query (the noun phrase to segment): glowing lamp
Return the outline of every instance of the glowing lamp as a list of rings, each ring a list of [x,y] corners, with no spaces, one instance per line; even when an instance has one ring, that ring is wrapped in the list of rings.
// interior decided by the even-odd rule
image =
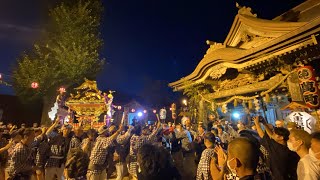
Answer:
[[[0,81],[2,78],[2,74],[0,72]]]
[[[131,109],[131,112],[135,112],[135,109]]]
[[[123,108],[121,106],[117,106],[117,109],[120,110]]]
[[[36,82],[32,82],[31,85],[32,88],[35,89],[39,87],[39,84]]]
[[[147,110],[145,110],[142,112],[146,114],[147,112]]]
[[[185,105],[187,105],[187,100],[185,99],[181,102]]]
[[[234,114],[233,112],[233,117],[238,119],[240,116],[240,114],[236,112]]]
[[[138,112],[138,117],[141,117],[143,115],[142,112]]]
[[[153,109],[153,113],[156,113],[158,111],[154,110]]]

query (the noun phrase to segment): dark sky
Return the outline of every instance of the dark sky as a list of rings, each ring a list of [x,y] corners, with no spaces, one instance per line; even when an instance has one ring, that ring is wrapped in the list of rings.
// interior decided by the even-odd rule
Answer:
[[[140,95],[157,81],[162,90],[166,90],[167,84],[191,73],[202,58],[208,47],[205,43],[206,39],[218,42],[223,42],[232,24],[237,9],[233,0],[108,0],[104,0],[105,11],[103,17],[102,29],[101,33],[105,43],[101,55],[106,58],[107,62],[103,71],[98,78],[99,87],[103,89],[107,88],[126,93]],[[12,65],[23,51],[31,48],[34,41],[38,39],[45,23],[49,0],[0,0],[0,73],[10,74]],[[259,17],[270,19],[290,9],[304,0],[239,0],[240,5],[250,6]],[[0,86],[0,93],[12,93],[10,89]]]

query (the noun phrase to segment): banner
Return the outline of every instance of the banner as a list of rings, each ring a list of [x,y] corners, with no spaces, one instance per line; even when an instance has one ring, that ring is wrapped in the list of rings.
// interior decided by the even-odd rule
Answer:
[[[290,75],[289,76],[287,80],[288,86],[292,101],[298,102],[302,102],[304,101],[301,90],[299,82],[299,77],[297,72],[294,72]]]
[[[318,108],[319,106],[319,91],[318,86],[316,80],[316,76],[314,70],[312,66],[304,66],[298,69],[299,84],[303,95],[303,97],[305,102],[308,107],[313,108]]]

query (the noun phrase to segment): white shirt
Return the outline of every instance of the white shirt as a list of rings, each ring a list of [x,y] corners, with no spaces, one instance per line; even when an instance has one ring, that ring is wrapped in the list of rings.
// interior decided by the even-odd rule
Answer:
[[[309,155],[305,155],[303,158],[302,157],[298,163],[297,171],[298,179],[299,180],[319,180],[320,178],[320,168],[319,163],[318,161],[314,159],[308,154]]]

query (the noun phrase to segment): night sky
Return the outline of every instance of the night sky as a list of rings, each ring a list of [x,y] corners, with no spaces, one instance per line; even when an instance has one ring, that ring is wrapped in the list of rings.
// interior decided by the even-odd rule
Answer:
[[[110,89],[133,95],[143,95],[148,93],[159,93],[164,90],[163,96],[170,91],[167,84],[191,73],[202,58],[208,47],[205,42],[207,40],[223,42],[237,12],[235,1],[229,0],[144,0],[103,0],[105,11],[103,17],[101,32],[105,44],[101,53],[102,57],[106,58],[106,64],[103,71],[98,77],[98,84],[101,89]],[[17,58],[23,51],[31,48],[34,41],[38,40],[46,21],[48,6],[53,3],[48,0],[0,0],[0,72],[9,75]],[[303,2],[303,0],[238,0],[239,4],[243,6],[250,6],[259,17],[270,19],[282,13]],[[8,88],[0,85],[0,94],[14,92]],[[152,88],[153,84],[157,84],[157,88]]]

